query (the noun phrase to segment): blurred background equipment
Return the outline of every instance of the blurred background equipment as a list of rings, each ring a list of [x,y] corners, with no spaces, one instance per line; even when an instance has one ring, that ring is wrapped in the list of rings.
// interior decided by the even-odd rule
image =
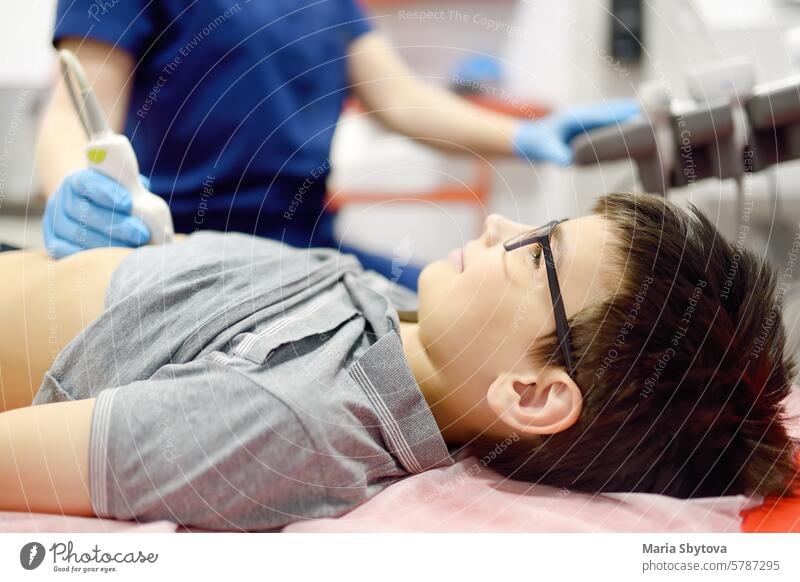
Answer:
[[[638,63],[641,58],[644,46],[643,31],[643,23],[644,4],[643,0],[611,0],[611,33],[610,50],[612,57],[626,64]]]
[[[489,107],[530,119],[560,107],[614,97],[637,96],[644,105],[648,122],[628,131],[625,140],[598,153],[605,161],[566,169],[517,159],[487,160],[466,152],[445,154],[379,127],[352,102],[345,110],[335,138],[328,189],[330,204],[341,209],[336,229],[345,241],[420,263],[445,256],[448,250],[475,236],[486,212],[499,212],[530,224],[585,212],[598,193],[625,188],[661,192],[681,202],[695,202],[735,241],[740,205],[737,201],[738,166],[732,161],[742,147],[741,118],[750,118],[752,171],[743,179],[753,224],[768,229],[757,237],[776,245],[770,230],[778,214],[791,225],[800,217],[800,175],[793,153],[797,148],[790,118],[764,118],[765,107],[778,106],[771,83],[788,83],[779,102],[791,107],[791,77],[800,62],[800,5],[784,0],[565,0],[558,2],[531,2],[515,0],[363,0],[375,26],[383,30],[417,74]],[[0,65],[0,231],[4,241],[28,246],[41,244],[38,221],[43,203],[34,167],[35,135],[40,111],[55,77],[55,54],[50,44],[55,0],[36,0],[26,3],[5,3],[0,24],[0,42],[7,57]],[[694,165],[676,149],[663,145],[688,126]],[[718,105],[725,97],[737,107]]]

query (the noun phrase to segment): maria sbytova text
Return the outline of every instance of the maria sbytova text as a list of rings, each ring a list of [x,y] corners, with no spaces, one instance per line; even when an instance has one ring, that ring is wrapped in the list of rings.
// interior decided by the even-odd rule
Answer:
[[[682,543],[678,545],[672,544],[654,544],[644,543],[642,546],[642,553],[647,554],[687,554],[695,556],[702,554],[727,554],[727,547],[724,545],[711,545],[701,544],[695,545],[688,543]]]

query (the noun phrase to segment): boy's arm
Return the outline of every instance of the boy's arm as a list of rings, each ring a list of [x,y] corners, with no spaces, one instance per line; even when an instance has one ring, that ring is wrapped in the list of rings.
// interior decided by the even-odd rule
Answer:
[[[90,428],[95,399],[87,399],[26,407],[0,413],[0,510],[93,516],[90,496],[88,474]]]

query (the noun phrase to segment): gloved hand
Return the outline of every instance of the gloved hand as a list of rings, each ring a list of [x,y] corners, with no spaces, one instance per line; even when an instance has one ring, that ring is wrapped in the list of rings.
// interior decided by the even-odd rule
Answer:
[[[136,247],[150,241],[150,231],[140,218],[131,216],[132,198],[128,190],[112,179],[92,169],[84,169],[68,175],[54,194],[47,201],[43,219],[43,231],[45,244],[48,252],[52,257],[59,259],[88,248],[111,246]],[[150,182],[143,176],[139,176],[146,188]]]
[[[617,99],[558,111],[541,119],[522,122],[518,128],[514,143],[514,149],[519,157],[533,161],[546,161],[565,166],[571,164],[573,155],[569,142],[580,133],[617,123],[622,123],[641,113],[638,101],[631,99]]]

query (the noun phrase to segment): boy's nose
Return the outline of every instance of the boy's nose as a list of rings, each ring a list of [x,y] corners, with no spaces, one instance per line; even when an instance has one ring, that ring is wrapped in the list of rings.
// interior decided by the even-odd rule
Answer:
[[[487,246],[493,246],[497,244],[501,244],[507,240],[532,228],[533,227],[512,221],[498,214],[491,214],[486,217],[484,224],[484,235]]]

